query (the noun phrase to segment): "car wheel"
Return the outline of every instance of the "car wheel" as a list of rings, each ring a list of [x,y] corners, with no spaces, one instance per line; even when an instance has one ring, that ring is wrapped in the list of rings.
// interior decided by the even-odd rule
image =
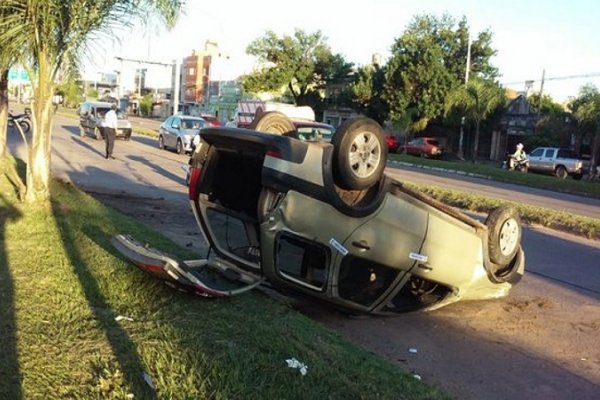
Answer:
[[[522,231],[521,221],[516,209],[506,206],[501,206],[491,211],[486,220],[485,223],[488,228],[488,251],[490,260],[494,263],[504,266],[508,265],[514,258],[519,250],[520,246]]]
[[[387,148],[382,129],[377,122],[368,118],[354,118],[346,121],[337,129],[332,142],[334,146],[334,161],[333,166],[334,176],[339,186],[345,189],[360,190],[371,187],[380,180],[387,160]]]
[[[565,167],[561,165],[559,165],[555,170],[555,176],[561,179],[566,179],[568,175],[568,173]]]
[[[80,128],[80,137],[83,138],[86,136],[86,132],[84,128],[81,125]]]
[[[254,119],[248,128],[261,132],[297,138],[298,135],[295,126],[289,118],[280,112],[272,111],[263,113]]]
[[[183,152],[183,147],[182,143],[180,139],[178,139],[176,145],[176,150],[177,154],[182,154]]]
[[[102,140],[103,138],[102,132],[101,131],[99,127],[96,127],[94,130],[95,136],[97,140]]]
[[[161,135],[158,140],[158,145],[159,149],[163,150],[165,149],[164,140],[163,136]]]

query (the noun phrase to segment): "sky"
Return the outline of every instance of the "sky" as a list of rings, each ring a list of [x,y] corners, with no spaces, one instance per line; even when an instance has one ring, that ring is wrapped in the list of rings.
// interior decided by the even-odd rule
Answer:
[[[432,14],[441,17],[445,12],[456,19],[466,16],[473,35],[487,29],[493,33],[492,46],[499,52],[491,61],[499,70],[501,83],[516,90],[525,90],[525,81],[533,80],[533,91],[539,91],[544,69],[545,77],[543,92],[561,103],[576,95],[583,84],[590,83],[600,88],[600,42],[597,38],[600,30],[600,0],[577,0],[557,2],[538,0],[437,0],[361,0],[306,0],[295,2],[267,0],[255,0],[243,3],[238,0],[223,0],[215,1],[187,0],[184,13],[171,31],[156,26],[148,28],[137,27],[116,33],[114,43],[103,43],[92,62],[86,66],[86,76],[117,70],[138,68],[133,62],[122,66],[113,58],[118,56],[131,59],[167,62],[190,55],[194,49],[202,49],[206,40],[214,40],[229,58],[221,60],[218,79],[230,79],[251,70],[254,60],[245,54],[245,49],[250,42],[271,30],[280,35],[293,33],[296,28],[309,33],[321,30],[334,53],[340,53],[349,61],[359,65],[369,64],[373,54],[377,53],[388,59],[393,42],[400,36],[416,14]],[[583,75],[588,77],[563,79]]]

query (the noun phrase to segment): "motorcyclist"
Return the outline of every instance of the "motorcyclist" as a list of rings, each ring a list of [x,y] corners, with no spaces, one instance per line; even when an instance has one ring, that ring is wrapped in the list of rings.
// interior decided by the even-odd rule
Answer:
[[[524,150],[524,147],[522,143],[518,143],[516,146],[516,151],[510,155],[510,161],[509,159],[510,165],[509,164],[510,170],[514,170],[516,166],[524,166],[527,170],[529,164],[526,153]]]

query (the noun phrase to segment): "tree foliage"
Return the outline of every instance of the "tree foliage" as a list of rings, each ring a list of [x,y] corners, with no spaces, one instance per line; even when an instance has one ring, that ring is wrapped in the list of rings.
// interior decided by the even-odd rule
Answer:
[[[458,23],[448,15],[444,15],[440,18],[430,15],[421,15],[415,17],[408,27],[392,46],[392,55],[387,66],[384,94],[390,109],[390,116],[393,121],[410,120],[409,128],[415,132],[424,129],[430,120],[443,115],[445,100],[449,92],[464,83],[469,39],[469,29],[465,18],[461,19]],[[491,57],[497,53],[491,46],[492,34],[488,31],[483,31],[472,41],[470,75],[486,79],[495,79],[498,75],[498,71],[491,63]]]
[[[594,85],[585,85],[580,90],[578,95],[573,101],[570,106],[577,121],[583,135],[589,135],[591,144],[591,152],[590,169],[589,173],[590,177],[596,176],[596,169],[600,160],[600,92]]]
[[[327,82],[335,82],[346,78],[351,71],[353,65],[347,62],[340,54],[333,54],[324,37],[320,31],[309,33],[296,29],[293,36],[287,35],[280,37],[272,31],[268,31],[263,37],[256,39],[249,44],[246,50],[248,54],[256,57],[262,66],[244,78],[242,82],[244,90],[249,93],[276,92],[286,88],[298,105],[311,105],[316,99],[321,97],[320,92]]]
[[[504,104],[505,100],[504,90],[498,84],[491,80],[485,80],[477,77],[472,79],[465,85],[461,85],[456,88],[449,94],[445,103],[445,110],[446,114],[450,113],[453,109],[458,109],[463,116],[475,125],[475,135],[472,155],[471,157],[472,161],[476,160],[478,149],[481,122],[496,110],[499,106]]]
[[[33,138],[27,151],[26,198],[30,202],[47,199],[49,195],[50,161],[52,118],[52,98],[55,92],[58,72],[69,74],[78,70],[80,60],[92,42],[102,36],[114,33],[114,28],[131,24],[134,20],[153,22],[157,18],[168,26],[174,25],[181,6],[181,0],[69,0],[1,0],[0,5],[0,61],[5,60],[8,54],[13,55],[15,61],[25,68],[30,76],[33,94],[32,107]]]
[[[385,68],[377,65],[368,65],[359,69],[356,75],[355,81],[349,85],[348,91],[350,95],[351,103],[354,110],[375,120],[382,125],[387,118],[389,113],[388,105],[384,98]]]

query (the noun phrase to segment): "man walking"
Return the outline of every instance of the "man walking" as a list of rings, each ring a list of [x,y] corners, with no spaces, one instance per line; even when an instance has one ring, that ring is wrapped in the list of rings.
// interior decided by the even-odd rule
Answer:
[[[113,104],[110,110],[105,114],[104,135],[106,143],[106,159],[114,159],[113,153],[114,143],[116,137],[117,123],[117,113],[116,115],[117,105]]]

